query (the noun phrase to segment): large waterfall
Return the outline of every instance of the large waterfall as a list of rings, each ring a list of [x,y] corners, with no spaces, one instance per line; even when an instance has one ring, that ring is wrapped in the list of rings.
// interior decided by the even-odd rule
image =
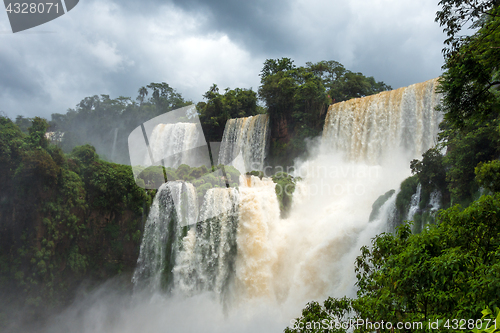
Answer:
[[[354,296],[352,264],[361,246],[369,243],[369,239],[386,228],[386,220],[393,214],[395,199],[400,182],[409,175],[409,162],[434,144],[440,116],[434,109],[440,98],[435,92],[436,79],[396,90],[332,105],[326,119],[323,136],[315,157],[297,166],[296,175],[304,178],[295,192],[291,211],[287,219],[281,219],[274,184],[271,179],[241,176],[238,188],[213,188],[205,193],[198,217],[185,217],[186,213],[177,212],[174,208],[160,210],[156,199],[146,226],[141,253],[134,278],[137,285],[147,276],[155,287],[167,282],[174,292],[191,295],[209,291],[215,293],[218,300],[235,302],[254,299],[263,299],[285,305],[299,304],[312,298],[349,295]],[[227,121],[218,161],[238,166],[244,171],[262,168],[268,136],[268,116],[262,115],[232,120]],[[156,198],[160,203],[186,207],[194,206],[194,196],[184,195],[185,200],[169,201],[164,196],[179,196],[178,190],[191,191],[187,183],[168,182]],[[382,206],[376,220],[368,223],[372,203],[382,194],[392,189],[397,190]],[[180,225],[170,222],[174,213],[177,219],[191,219],[190,223]]]
[[[273,250],[269,240],[269,231],[279,219],[280,210],[275,191],[275,185],[271,179],[241,175],[239,188],[212,188],[205,193],[199,216],[196,219],[196,194],[191,184],[177,181],[171,181],[161,186],[156,196],[146,224],[139,258],[133,281],[137,288],[157,292],[162,289],[192,295],[205,291],[213,291],[219,299],[224,300],[230,287],[249,297],[269,294],[273,280],[270,270],[274,260]]]
[[[243,173],[254,170],[262,170],[264,166],[264,162],[267,152],[270,132],[269,127],[269,116],[264,114],[242,118],[232,119],[227,121],[225,128],[219,153],[219,164],[230,165],[236,167],[239,171]]]
[[[302,177],[294,192],[292,206],[287,218],[281,218],[276,192],[283,191],[270,179],[241,175],[238,188],[216,187],[205,191],[200,209],[196,209],[198,197],[191,184],[178,181],[163,184],[155,197],[144,231],[139,258],[133,278],[137,295],[148,295],[145,301],[125,305],[119,314],[110,310],[101,315],[101,309],[115,309],[114,297],[108,306],[96,307],[88,316],[92,325],[83,331],[132,332],[138,331],[157,332],[167,331],[178,332],[229,332],[282,331],[310,300],[322,300],[328,297],[356,296],[354,264],[362,246],[370,245],[372,237],[387,230],[387,221],[393,219],[396,197],[401,181],[410,175],[409,162],[434,144],[441,116],[433,110],[440,97],[435,93],[436,79],[423,83],[333,105],[329,109],[321,140],[311,150],[311,159],[296,164],[294,175]],[[227,121],[219,162],[232,163],[245,171],[263,166],[268,132],[268,116],[258,116]],[[369,223],[372,205],[380,195],[389,192],[387,198]],[[96,320],[92,315],[97,313],[103,317]],[[158,135],[167,128],[157,128]],[[439,202],[437,193],[433,202]]]
[[[331,105],[326,118],[323,134],[324,145],[331,151],[344,151],[350,160],[370,163],[374,164],[381,163],[397,153],[403,152],[411,158],[420,158],[421,154],[435,144],[438,131],[438,125],[442,118],[434,109],[439,101],[439,95],[435,91],[437,79],[428,81],[362,98],[347,101]]]

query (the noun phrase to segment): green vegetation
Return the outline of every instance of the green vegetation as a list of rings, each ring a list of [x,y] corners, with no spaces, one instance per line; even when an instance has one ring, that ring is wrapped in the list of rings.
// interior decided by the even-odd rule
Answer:
[[[198,198],[198,202],[202,202],[205,193],[209,188],[228,187],[237,188],[239,183],[239,177],[240,173],[235,167],[219,165],[209,169],[205,166],[195,167],[191,167],[185,164],[181,164],[177,169],[154,166],[146,168],[142,170],[138,166],[139,175],[138,173],[137,183],[142,186],[145,184],[152,188],[157,188],[166,181],[172,181],[179,180],[189,182],[193,184],[197,192]]]
[[[440,327],[444,330],[445,320],[451,318],[479,319],[482,310],[488,306],[492,308],[497,304],[500,291],[500,242],[497,236],[500,232],[500,193],[493,196],[484,196],[463,211],[458,205],[443,211],[438,218],[438,223],[425,229],[419,234],[412,234],[409,224],[400,226],[396,234],[384,233],[376,237],[371,248],[363,247],[362,253],[356,260],[357,285],[358,287],[357,298],[352,300],[337,300],[329,298],[322,306],[315,302],[309,303],[298,321],[308,321],[335,320],[336,312],[348,310],[351,320],[367,319],[373,322],[422,322],[424,328],[412,332],[428,332],[428,323],[440,320]],[[288,328],[285,332],[307,332],[302,330]],[[360,327],[356,332],[370,332]],[[306,311],[314,307],[312,315]],[[320,329],[311,332],[322,332]]]
[[[492,192],[500,192],[500,160],[494,160],[489,162],[485,163],[480,162],[475,169],[476,176],[476,180],[480,186],[482,186],[488,190]]]
[[[287,217],[291,207],[293,194],[294,193],[297,182],[302,179],[299,177],[294,177],[284,172],[278,172],[272,177],[272,181],[276,183],[275,191],[279,202],[280,208],[280,214],[283,219]]]
[[[481,162],[486,162],[498,157],[500,140],[499,133],[499,95],[498,88],[500,83],[497,79],[499,74],[498,66],[500,35],[498,28],[500,24],[498,4],[493,1],[464,2],[460,1],[442,1],[443,11],[438,13],[438,21],[445,26],[449,36],[447,43],[450,47],[445,49],[445,71],[440,82],[440,88],[444,95],[441,109],[445,114],[441,137],[448,149],[444,162],[449,169],[446,174],[452,202],[469,202],[479,187],[475,180],[474,168]],[[477,31],[474,35],[467,37],[458,37],[457,33],[465,21],[473,21]]]
[[[255,115],[266,112],[263,108],[257,105],[257,93],[251,90],[237,88],[233,90],[226,88],[224,94],[220,94],[217,85],[213,84],[211,88],[202,96],[208,101],[204,102],[199,102],[196,106],[207,142],[221,142],[226,122],[232,118],[246,117]]]
[[[372,209],[371,213],[369,217],[369,221],[373,221],[379,217],[380,209],[395,192],[395,190],[389,190],[389,191],[382,195],[376,200],[372,206]]]
[[[361,73],[355,73],[346,69],[343,65],[336,61],[321,61],[317,63],[306,62],[306,67],[316,76],[320,78],[332,103],[336,103],[348,100],[354,98],[359,98],[379,93],[384,91],[393,90],[390,86],[381,81],[377,83],[373,77],[366,77]]]
[[[128,149],[128,136],[132,130],[146,121],[171,110],[192,104],[192,102],[184,100],[182,96],[166,83],[153,83],[139,89],[136,101],[129,97],[121,96],[113,100],[107,95],[86,97],[79,103],[75,109],[69,109],[66,114],[52,113],[49,130],[58,133],[64,133],[61,140],[57,143],[65,153],[70,153],[75,146],[90,144],[96,147],[98,154],[107,160],[123,164],[130,164]],[[146,98],[149,94],[151,98]]]
[[[143,224],[155,191],[146,191],[135,184],[130,167],[107,162],[100,159],[91,145],[75,147],[69,155],[65,155],[59,147],[50,144],[44,136],[48,125],[45,120],[37,117],[32,120],[27,135],[8,118],[0,117],[0,126],[0,205],[0,285],[4,301],[0,307],[0,314],[6,305],[24,307],[28,314],[38,315],[69,300],[75,289],[84,279],[96,281],[129,271],[135,267]]]
[[[444,97],[440,109],[446,114],[441,129],[439,145],[423,154],[422,160],[411,161],[412,176],[404,181],[396,198],[397,215],[401,221],[405,219],[412,197],[420,184],[422,189],[418,212],[414,216],[415,225],[428,224],[425,228],[412,229],[411,223],[402,223],[395,233],[384,233],[374,238],[372,247],[363,247],[355,265],[357,277],[357,299],[328,299],[321,304],[315,301],[307,304],[295,326],[286,328],[285,332],[325,332],[323,328],[307,325],[313,322],[367,319],[372,322],[422,322],[424,327],[412,331],[430,331],[428,324],[437,322],[443,330],[449,318],[499,318],[498,299],[500,292],[500,126],[499,107],[500,11],[498,1],[441,0],[442,10],[437,13],[437,19],[447,32],[444,73],[440,81],[440,90]],[[137,170],[140,178],[134,180],[131,167],[107,162],[99,157],[128,164],[127,137],[131,130],[148,120],[168,111],[191,104],[166,83],[153,83],[139,89],[137,98],[121,97],[112,100],[108,95],[87,97],[65,114],[53,114],[50,123],[40,118],[17,117],[15,122],[0,116],[0,291],[3,302],[0,306],[0,329],[8,318],[6,306],[22,307],[35,319],[43,317],[43,311],[68,302],[82,280],[99,281],[118,274],[130,272],[136,263],[144,223],[156,190],[145,190],[141,187],[157,188],[167,180],[181,180],[194,183],[200,202],[207,189],[214,187],[237,187],[239,174],[233,167],[191,167],[183,164],[176,168],[151,167]],[[323,61],[296,67],[290,58],[265,60],[258,95],[250,89],[226,89],[222,95],[215,83],[204,95],[205,101],[196,105],[207,141],[220,141],[227,119],[266,113],[270,115],[272,137],[270,164],[290,165],[295,158],[306,151],[306,139],[321,134],[328,104],[392,89],[384,83],[346,69],[337,61]],[[273,176],[282,217],[286,217],[298,179],[281,172]],[[441,192],[443,209],[436,217],[426,210],[433,191]],[[395,193],[389,190],[375,202],[370,220],[375,219],[381,206]],[[63,139],[52,144],[44,137],[47,130],[64,133]],[[459,36],[460,29],[471,22],[477,32],[470,36]],[[169,234],[168,245],[178,241],[181,235]],[[171,276],[171,260],[166,267],[167,285]],[[257,96],[266,103],[266,110],[257,104]],[[342,328],[332,328],[332,332],[347,332]],[[254,171],[249,174],[262,177],[262,172]],[[474,331],[494,332],[483,327]],[[371,331],[357,327],[356,332]]]
[[[406,179],[401,183],[400,187],[400,191],[396,198],[396,208],[399,216],[406,217],[407,209],[410,204],[412,195],[416,192],[418,184],[418,179],[415,175]]]

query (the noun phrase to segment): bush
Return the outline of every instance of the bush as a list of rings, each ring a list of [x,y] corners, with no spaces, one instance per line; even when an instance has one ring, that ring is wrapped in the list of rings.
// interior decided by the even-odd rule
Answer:
[[[500,160],[495,160],[485,163],[481,162],[475,167],[476,180],[478,184],[493,192],[500,192]]]

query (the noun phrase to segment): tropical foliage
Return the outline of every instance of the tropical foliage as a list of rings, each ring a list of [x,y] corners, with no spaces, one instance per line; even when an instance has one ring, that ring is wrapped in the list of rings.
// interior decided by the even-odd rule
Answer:
[[[27,135],[9,119],[1,116],[0,121],[0,200],[0,291],[2,295],[1,313],[6,305],[24,307],[27,314],[39,315],[68,300],[79,284],[85,279],[97,280],[130,270],[135,266],[142,229],[154,192],[143,190],[135,184],[130,167],[107,162],[100,159],[91,145],[75,147],[69,155],[65,155],[59,147],[50,144],[45,135],[48,125],[45,120],[37,117],[32,120]]]
[[[237,88],[233,90],[226,88],[223,94],[219,93],[219,89],[215,83],[203,96],[207,102],[200,102],[196,105],[207,142],[221,142],[226,122],[232,118],[236,118],[252,116],[264,112],[263,108],[257,105],[257,93],[251,90]]]

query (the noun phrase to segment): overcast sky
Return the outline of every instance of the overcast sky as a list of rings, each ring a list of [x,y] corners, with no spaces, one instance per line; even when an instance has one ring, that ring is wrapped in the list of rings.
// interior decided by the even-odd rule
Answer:
[[[352,71],[359,72],[397,88],[440,76],[443,60],[441,51],[445,37],[440,27],[434,20],[438,0],[255,0],[239,1],[221,0],[123,1],[81,0],[77,6],[65,15],[43,25],[13,35],[5,10],[0,13],[0,110],[12,118],[19,114],[30,117],[39,116],[49,118],[52,113],[64,113],[85,97],[97,94],[108,94],[113,98],[120,96],[136,97],[139,88],[153,82],[167,82],[187,99],[197,102],[214,82],[221,88],[259,88],[259,71],[267,58],[291,57],[297,66],[309,61],[336,60]]]

